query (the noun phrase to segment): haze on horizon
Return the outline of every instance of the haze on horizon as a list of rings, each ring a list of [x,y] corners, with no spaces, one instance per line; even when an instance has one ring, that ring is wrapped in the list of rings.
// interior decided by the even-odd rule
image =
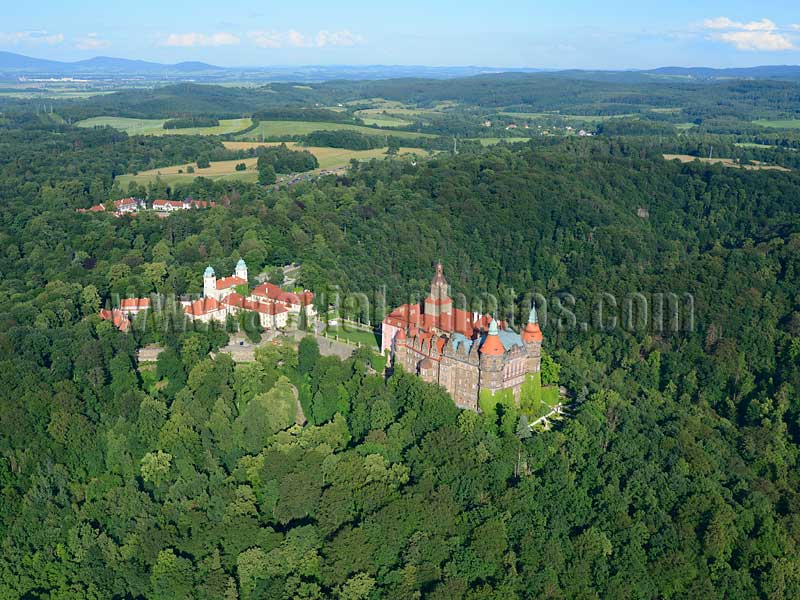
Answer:
[[[499,8],[476,2],[448,0],[434,3],[408,0],[401,5],[349,0],[335,4],[312,0],[305,3],[301,13],[293,3],[267,2],[256,7],[242,0],[231,0],[223,6],[203,0],[194,1],[190,9],[152,0],[140,0],[135,12],[95,0],[78,3],[44,0],[36,5],[35,13],[4,14],[0,32],[0,49],[41,58],[70,61],[101,55],[161,62],[202,61],[222,66],[370,64],[405,65],[605,69],[650,68],[669,65],[682,66],[743,67],[767,64],[800,64],[800,16],[787,2],[770,0],[756,4],[739,0],[696,2],[677,0],[667,3],[647,1],[636,4],[615,0],[601,4],[582,0],[567,3],[530,3],[514,0]]]

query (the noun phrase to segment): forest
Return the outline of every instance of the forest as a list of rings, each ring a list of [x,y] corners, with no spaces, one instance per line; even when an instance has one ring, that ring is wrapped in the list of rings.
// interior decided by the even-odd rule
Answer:
[[[0,374],[5,392],[0,398],[0,598],[431,599],[584,598],[790,598],[800,596],[800,479],[800,176],[796,170],[765,172],[663,160],[668,149],[704,154],[705,147],[643,131],[482,146],[474,143],[418,161],[400,157],[353,164],[347,172],[285,188],[198,177],[190,183],[119,189],[114,175],[191,161],[202,155],[232,157],[216,137],[131,137],[110,129],[79,129],[44,115],[20,112],[0,120]],[[254,273],[300,263],[298,284],[316,291],[321,305],[329,289],[370,294],[382,288],[391,307],[426,289],[434,262],[442,260],[454,291],[472,299],[488,293],[516,300],[502,317],[519,324],[528,293],[540,294],[551,306],[543,325],[545,351],[560,367],[558,381],[569,393],[570,416],[551,431],[532,433],[512,408],[489,415],[457,410],[445,392],[399,369],[385,377],[373,354],[362,351],[345,360],[321,355],[313,338],[260,348],[253,363],[235,364],[225,355],[209,356],[229,339],[225,330],[170,326],[171,316],[144,318],[126,335],[96,315],[115,296],[198,294],[205,265],[229,273],[241,257]],[[655,326],[603,328],[592,320],[598,299],[636,294],[690,294],[695,304],[693,326],[664,331]],[[214,209],[135,217],[75,212],[91,203],[133,194],[147,199],[192,197],[219,201]],[[137,348],[154,341],[165,348],[155,364],[138,364]],[[262,163],[302,158],[277,149],[264,154]],[[746,160],[777,149],[736,147]],[[790,83],[769,84],[778,107]],[[372,82],[384,95],[407,82]],[[251,92],[234,91],[243,106]],[[112,94],[90,102],[118,103]]]

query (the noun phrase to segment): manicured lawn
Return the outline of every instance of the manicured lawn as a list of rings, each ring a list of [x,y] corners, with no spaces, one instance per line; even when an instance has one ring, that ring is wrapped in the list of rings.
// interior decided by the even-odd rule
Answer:
[[[327,334],[332,337],[338,336],[341,340],[370,347],[376,350],[380,347],[378,338],[374,333],[350,327],[343,329],[338,326],[328,326],[327,330]]]

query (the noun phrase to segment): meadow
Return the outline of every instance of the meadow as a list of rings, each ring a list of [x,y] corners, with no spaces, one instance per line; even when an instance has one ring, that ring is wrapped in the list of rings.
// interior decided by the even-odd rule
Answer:
[[[396,116],[389,111],[382,109],[363,109],[353,113],[368,125],[374,125],[380,127],[401,127],[410,125],[413,122]]]
[[[116,180],[124,189],[132,180],[141,185],[147,185],[159,178],[168,185],[185,182],[198,177],[213,179],[225,179],[255,182],[257,178],[257,158],[243,159],[211,162],[208,168],[200,169],[192,162],[195,173],[187,173],[187,163],[118,176]],[[361,151],[323,147],[305,147],[293,142],[287,142],[287,146],[292,149],[307,150],[317,158],[319,167],[315,172],[345,168],[353,159],[363,161],[386,158],[386,148],[381,148]],[[265,142],[225,141],[225,147],[232,150],[246,150],[254,147],[279,145],[279,142]],[[422,156],[428,156],[427,150],[401,147],[398,154],[416,154]],[[243,171],[236,171],[235,166],[240,163],[245,163],[247,169]]]
[[[552,119],[560,119],[564,121],[577,123],[578,122],[596,124],[611,119],[637,116],[632,114],[608,115],[576,115],[556,113],[550,113],[542,112],[538,113],[518,112],[500,112],[499,114],[502,116],[523,120]]]
[[[789,120],[759,120],[753,121],[753,123],[760,126],[769,128],[792,129],[800,129],[800,119],[791,119]]]
[[[367,135],[389,135],[401,138],[436,137],[431,134],[383,129],[340,123],[305,121],[261,121],[254,129],[236,137],[241,140],[263,140],[267,138],[283,138],[294,136],[306,135],[315,131],[328,131],[351,130]]]
[[[748,170],[767,170],[782,171],[787,172],[792,170],[778,165],[772,165],[761,163],[757,161],[751,161],[751,164],[742,165],[733,159],[725,158],[705,158],[688,155],[674,154],[664,154],[663,157],[666,160],[677,160],[683,163],[687,163],[697,161],[710,164],[720,164],[726,167],[741,168]]]
[[[219,125],[212,127],[198,127],[178,129],[163,129],[163,124],[169,119],[140,119],[121,117],[95,117],[75,123],[79,127],[90,127],[109,126],[119,130],[124,131],[130,135],[221,135],[239,132],[251,126],[252,122],[250,118],[230,119],[220,120]]]

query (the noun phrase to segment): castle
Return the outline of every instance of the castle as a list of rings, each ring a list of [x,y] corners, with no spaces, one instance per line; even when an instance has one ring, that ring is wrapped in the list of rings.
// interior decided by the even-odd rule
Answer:
[[[542,335],[537,319],[535,307],[531,309],[526,326],[520,334],[489,316],[454,308],[443,273],[442,265],[438,264],[431,284],[430,295],[421,304],[406,304],[392,311],[382,322],[382,351],[389,354],[392,362],[430,382],[442,385],[452,396],[458,407],[478,411],[483,398],[489,400],[499,393],[513,395],[514,402],[518,405],[526,383],[540,371]]]

